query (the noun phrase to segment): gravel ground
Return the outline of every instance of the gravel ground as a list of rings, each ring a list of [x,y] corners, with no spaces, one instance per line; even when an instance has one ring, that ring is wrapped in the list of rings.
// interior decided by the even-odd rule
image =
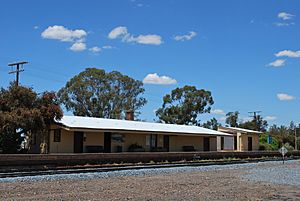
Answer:
[[[268,166],[262,166],[262,168],[252,168],[248,170],[246,175],[242,176],[245,178],[250,179],[248,180],[267,182],[276,184],[289,185],[299,186],[300,189],[300,161],[291,161],[284,165],[280,163],[282,162],[278,163],[268,164]]]
[[[269,162],[249,164],[214,166],[192,167],[186,167],[158,169],[128,170],[124,171],[101,173],[92,173],[61,175],[37,176],[33,177],[11,178],[0,179],[0,200],[300,200],[300,161],[289,161],[284,165],[280,162]]]

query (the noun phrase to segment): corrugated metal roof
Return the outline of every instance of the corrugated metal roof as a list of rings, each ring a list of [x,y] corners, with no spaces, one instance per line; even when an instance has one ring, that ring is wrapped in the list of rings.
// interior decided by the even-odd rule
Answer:
[[[249,133],[255,133],[259,134],[263,133],[258,131],[247,129],[235,127],[220,127],[220,130],[227,130],[225,129],[238,132]]]
[[[203,127],[184,125],[167,124],[159,123],[154,123],[137,121],[119,120],[113,119],[95,118],[91,117],[71,116],[63,116],[63,118],[57,122],[69,128],[74,129],[85,129],[108,130],[136,131],[149,132],[159,132],[163,133],[186,134],[206,135],[223,136],[232,136],[231,134],[204,128]]]

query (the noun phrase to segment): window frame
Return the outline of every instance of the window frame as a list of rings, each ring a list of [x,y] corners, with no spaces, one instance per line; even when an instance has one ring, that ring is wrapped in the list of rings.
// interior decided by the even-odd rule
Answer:
[[[61,129],[54,129],[53,132],[53,142],[57,142],[55,143],[60,142],[61,142]]]

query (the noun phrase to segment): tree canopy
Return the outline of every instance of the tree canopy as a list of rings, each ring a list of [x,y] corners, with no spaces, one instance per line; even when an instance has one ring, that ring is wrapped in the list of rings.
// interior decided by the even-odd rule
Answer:
[[[183,86],[185,87],[173,89],[171,93],[172,94],[168,94],[163,97],[163,103],[162,107],[157,110],[156,114],[160,121],[171,124],[198,125],[201,123],[197,118],[199,114],[203,113],[210,112],[211,108],[210,106],[214,104],[213,98],[210,91],[207,91],[203,89],[198,90],[195,86]]]
[[[273,138],[277,138],[280,146],[281,146],[287,143],[292,146],[295,146],[295,129],[297,128],[294,123],[295,122],[290,122],[290,125],[288,126],[280,125],[282,126],[272,125],[269,129],[269,133]]]
[[[113,71],[108,73],[101,69],[92,68],[89,68],[70,79],[65,86],[58,91],[58,96],[61,103],[63,103],[67,110],[72,111],[74,115],[81,116],[108,118],[120,119],[123,117],[125,110],[133,110],[136,112],[146,104],[146,99],[140,96],[144,93],[143,83],[120,73],[121,72]]]
[[[1,88],[0,93],[0,149],[5,153],[15,153],[19,147],[22,140],[22,135],[26,135],[29,132],[33,132],[38,134],[42,134],[53,121],[62,117],[62,111],[59,105],[59,103],[54,92],[45,92],[39,95],[30,88],[25,87],[21,86],[16,86],[13,82],[7,89]]]
[[[254,116],[252,120],[241,123],[240,123],[239,127],[247,129],[249,129],[257,131],[265,132],[267,129],[268,124],[266,120],[265,120],[259,115],[255,115],[257,116]]]
[[[226,124],[232,127],[238,127],[252,130],[265,132],[267,129],[268,124],[266,120],[265,120],[259,115],[254,116],[252,120],[247,121],[243,122],[239,122],[239,112],[237,111],[233,112],[228,112],[226,115],[226,121],[225,119]]]
[[[225,119],[226,124],[227,124],[232,127],[238,127],[239,123],[238,125],[239,113],[240,112],[236,111],[234,112],[228,112],[226,115],[226,121]]]
[[[218,127],[222,125],[219,123],[218,122],[216,118],[213,118],[207,121],[207,122],[202,124],[203,127],[206,128],[214,130],[218,130]]]

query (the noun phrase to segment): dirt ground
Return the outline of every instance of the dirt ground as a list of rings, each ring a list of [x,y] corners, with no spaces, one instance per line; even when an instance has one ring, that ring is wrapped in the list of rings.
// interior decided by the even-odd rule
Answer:
[[[168,173],[156,175],[136,176],[117,177],[105,179],[81,180],[61,180],[53,181],[31,182],[0,183],[0,200],[106,200],[162,200],[300,200],[300,189],[298,186],[280,185],[269,184],[260,182],[254,182],[241,179],[240,174],[245,174],[241,170],[219,170],[217,171],[181,173]]]

